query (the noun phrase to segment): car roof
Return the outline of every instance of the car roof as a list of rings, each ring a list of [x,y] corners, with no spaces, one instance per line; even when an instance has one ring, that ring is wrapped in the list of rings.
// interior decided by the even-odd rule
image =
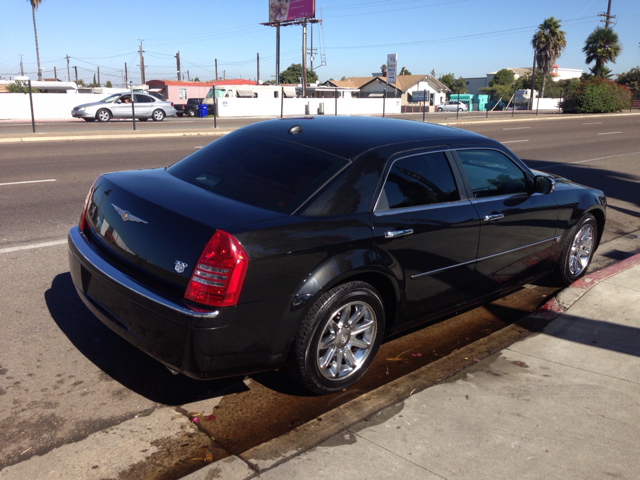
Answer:
[[[305,145],[341,157],[351,159],[366,151],[392,144],[421,141],[435,145],[469,143],[498,143],[481,135],[451,127],[415,121],[369,117],[329,116],[325,117],[308,117],[268,120],[247,126],[239,130],[246,133],[264,134]],[[298,125],[301,129],[298,133],[289,133],[290,129]]]

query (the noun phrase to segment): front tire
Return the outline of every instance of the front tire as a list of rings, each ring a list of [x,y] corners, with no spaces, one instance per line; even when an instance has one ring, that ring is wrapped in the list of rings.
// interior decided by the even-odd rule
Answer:
[[[164,119],[165,115],[164,111],[159,109],[158,109],[153,112],[152,117],[154,121],[161,121]]]
[[[295,340],[288,364],[289,372],[298,383],[315,394],[326,394],[341,390],[354,384],[366,371],[373,360],[381,342],[384,331],[384,308],[378,292],[369,284],[358,280],[340,285],[328,291],[317,300],[303,321]]]
[[[96,114],[96,119],[101,122],[108,122],[112,117],[112,116],[109,110],[105,109],[100,109]]]
[[[596,248],[598,231],[595,219],[592,214],[585,214],[577,223],[574,227],[569,237],[561,254],[557,269],[557,276],[559,281],[565,286],[569,286],[585,274],[589,266]]]
[[[443,108],[439,107],[441,108],[437,108],[437,112],[443,112]]]

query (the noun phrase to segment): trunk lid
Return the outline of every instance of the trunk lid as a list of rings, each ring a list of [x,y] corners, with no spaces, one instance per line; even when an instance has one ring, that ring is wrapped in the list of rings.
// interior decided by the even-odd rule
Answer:
[[[197,187],[170,175],[163,169],[120,172],[103,175],[96,185],[87,212],[89,227],[87,234],[92,242],[115,264],[126,273],[142,283],[166,294],[181,297],[185,289],[195,265],[206,244],[217,229],[224,229],[235,225],[263,221],[284,216],[284,214],[234,201]]]

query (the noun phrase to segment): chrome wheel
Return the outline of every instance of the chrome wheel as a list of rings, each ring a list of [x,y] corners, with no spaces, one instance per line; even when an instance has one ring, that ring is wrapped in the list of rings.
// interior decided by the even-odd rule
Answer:
[[[97,112],[96,118],[101,122],[107,122],[111,119],[111,115],[109,111],[105,109],[102,109]]]
[[[574,238],[571,249],[568,261],[568,267],[572,276],[577,276],[584,272],[588,266],[591,258],[594,244],[594,230],[591,224],[585,223]]]
[[[372,343],[376,336],[377,325],[375,312],[369,304],[361,301],[347,303],[332,314],[324,327],[316,349],[316,360],[319,371],[326,379],[344,379],[352,375],[360,369],[372,352]]]
[[[158,109],[153,112],[152,117],[154,121],[161,121],[164,119],[165,115],[163,110]]]

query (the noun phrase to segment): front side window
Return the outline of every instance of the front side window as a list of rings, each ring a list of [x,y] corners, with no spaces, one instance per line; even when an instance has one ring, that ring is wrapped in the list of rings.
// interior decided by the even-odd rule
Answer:
[[[390,171],[376,207],[377,211],[421,206],[456,201],[460,198],[449,163],[444,152],[438,152],[404,158],[396,161]]]
[[[457,152],[472,188],[474,198],[482,198],[503,195],[522,193],[527,192],[527,183],[525,174],[514,162],[501,152],[494,150],[477,149],[479,150],[461,150]]]

